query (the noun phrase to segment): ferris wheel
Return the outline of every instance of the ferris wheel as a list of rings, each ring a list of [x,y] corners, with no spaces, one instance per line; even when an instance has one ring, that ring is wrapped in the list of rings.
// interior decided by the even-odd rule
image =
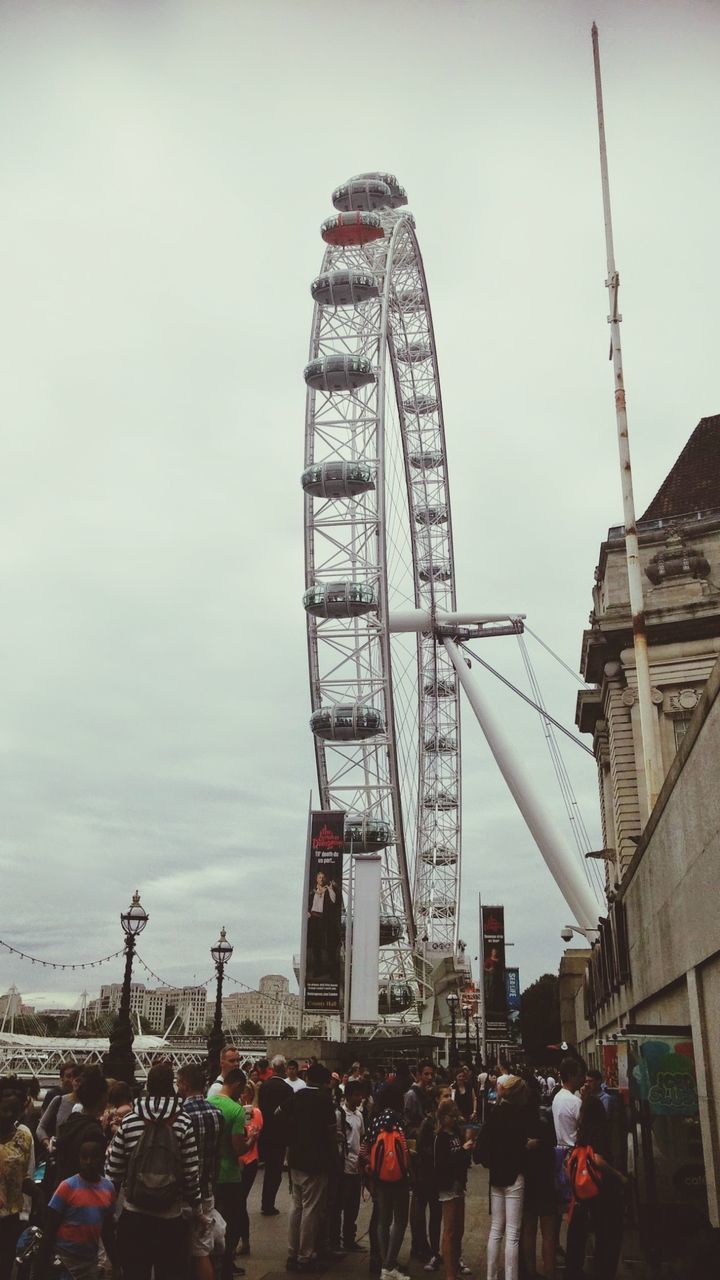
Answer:
[[[442,402],[431,314],[423,263],[405,193],[393,174],[367,173],[347,181],[332,194],[336,212],[321,225],[326,246],[320,273],[310,286],[314,302],[309,361],[304,373],[307,390],[305,449],[305,594],[313,732],[321,807],[346,811],[346,852],[382,852],[380,943],[380,1012],[392,1021],[417,1021],[428,957],[453,956],[457,948],[461,842],[461,776],[459,691],[455,668],[433,628],[410,634],[391,628],[393,614],[412,609],[451,611],[456,608],[455,569]]]

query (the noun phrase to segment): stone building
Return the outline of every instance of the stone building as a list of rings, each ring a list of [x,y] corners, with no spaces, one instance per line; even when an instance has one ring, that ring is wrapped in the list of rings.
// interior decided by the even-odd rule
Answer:
[[[648,1250],[671,1249],[678,1221],[698,1228],[704,1214],[720,1227],[720,839],[720,486],[720,415],[702,420],[638,524],[653,701],[658,719],[665,781],[652,813],[648,812],[639,728],[636,680],[623,528],[611,529],[600,550],[589,629],[583,635],[582,672],[593,688],[579,693],[577,726],[592,736],[598,768],[608,907],[580,982],[578,952],[567,953],[560,970],[563,1033],[593,1065],[622,1063],[631,1100],[636,1089],[632,1128],[641,1214]],[[654,1081],[650,1065],[653,1053],[666,1063]]]
[[[150,989],[141,983],[132,983],[130,993],[130,1013],[135,1020],[138,1015],[146,1020],[153,1032],[163,1032],[173,1020],[177,1019],[173,1028],[174,1032],[192,1035],[202,1031],[207,1021],[207,994],[205,986],[176,988],[165,987]],[[122,984],[115,983],[102,985],[99,997],[89,1005],[90,1016],[96,1018],[108,1013],[114,1014],[118,1011],[122,994]]]
[[[249,1019],[260,1025],[269,1036],[281,1036],[286,1026],[300,1026],[300,996],[289,991],[289,979],[283,975],[271,974],[260,978],[257,991],[246,990],[234,991],[223,999],[223,1023],[228,1030],[238,1030],[242,1021]]]
[[[657,709],[665,774],[670,766],[720,651],[720,415],[702,419],[652,502],[638,522],[641,566],[644,572],[645,609],[653,699]],[[591,733],[598,766],[604,845],[616,855],[607,865],[609,889],[621,880],[649,814],[640,746],[640,725],[623,526],[611,528],[600,549],[589,628],[583,635],[581,666],[583,677],[595,688],[579,693],[576,721],[582,733]]]

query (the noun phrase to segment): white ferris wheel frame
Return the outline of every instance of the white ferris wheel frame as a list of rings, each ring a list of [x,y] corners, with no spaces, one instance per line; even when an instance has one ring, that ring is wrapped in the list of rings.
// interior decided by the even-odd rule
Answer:
[[[380,285],[379,296],[348,307],[315,303],[309,359],[340,353],[368,357],[376,372],[375,382],[357,389],[336,393],[307,389],[304,467],[333,459],[370,463],[375,472],[375,489],[351,498],[305,497],[306,588],[322,582],[359,581],[377,588],[376,611],[348,619],[308,617],[307,632],[312,710],[353,702],[382,709],[385,732],[355,743],[314,738],[321,805],[390,824],[394,839],[383,851],[381,911],[401,920],[403,936],[380,950],[380,981],[401,980],[412,984],[416,1002],[422,999],[422,956],[457,953],[461,862],[461,786],[460,689],[451,660],[431,628],[417,634],[416,682],[418,749],[416,847],[408,850],[399,771],[387,563],[386,387],[394,391],[403,452],[414,608],[435,612],[456,610],[455,566],[443,412],[436,350],[425,272],[411,214],[401,209],[380,211],[384,238],[361,246],[327,246],[321,272],[348,268],[372,273]],[[413,466],[411,458],[441,454],[439,467]],[[438,566],[448,577],[435,581]],[[411,410],[435,404],[429,413]],[[405,1015],[417,1021],[417,1006]]]

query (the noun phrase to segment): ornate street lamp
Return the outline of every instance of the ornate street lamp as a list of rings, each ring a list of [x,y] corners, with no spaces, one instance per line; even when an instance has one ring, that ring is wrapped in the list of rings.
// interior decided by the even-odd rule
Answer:
[[[456,1066],[458,1061],[458,1055],[456,1033],[456,1011],[459,1000],[457,993],[451,992],[446,995],[447,1003],[450,1011],[451,1023],[450,1066]]]
[[[215,964],[217,978],[215,1010],[212,1030],[207,1042],[208,1055],[207,1060],[207,1067],[208,1079],[211,1083],[218,1075],[220,1068],[220,1055],[225,1043],[225,1038],[222,1028],[222,990],[225,965],[229,962],[233,953],[233,947],[227,940],[225,927],[220,930],[220,936],[217,943],[211,948],[211,956]]]
[[[125,936],[125,970],[120,1005],[110,1035],[109,1051],[103,1058],[103,1067],[106,1077],[124,1081],[132,1088],[137,1087],[134,1076],[135,1064],[133,1045],[134,1036],[130,1015],[132,968],[137,936],[145,929],[149,916],[140,903],[140,893],[136,890],[128,910],[121,913],[120,920]]]

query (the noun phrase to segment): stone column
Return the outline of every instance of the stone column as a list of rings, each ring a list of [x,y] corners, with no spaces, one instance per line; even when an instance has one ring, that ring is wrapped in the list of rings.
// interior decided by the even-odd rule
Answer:
[[[623,873],[634,853],[636,845],[631,837],[640,835],[642,828],[638,782],[637,762],[631,710],[635,695],[628,689],[619,662],[610,662],[605,665],[603,682],[605,718],[607,722],[615,838],[620,867]]]

